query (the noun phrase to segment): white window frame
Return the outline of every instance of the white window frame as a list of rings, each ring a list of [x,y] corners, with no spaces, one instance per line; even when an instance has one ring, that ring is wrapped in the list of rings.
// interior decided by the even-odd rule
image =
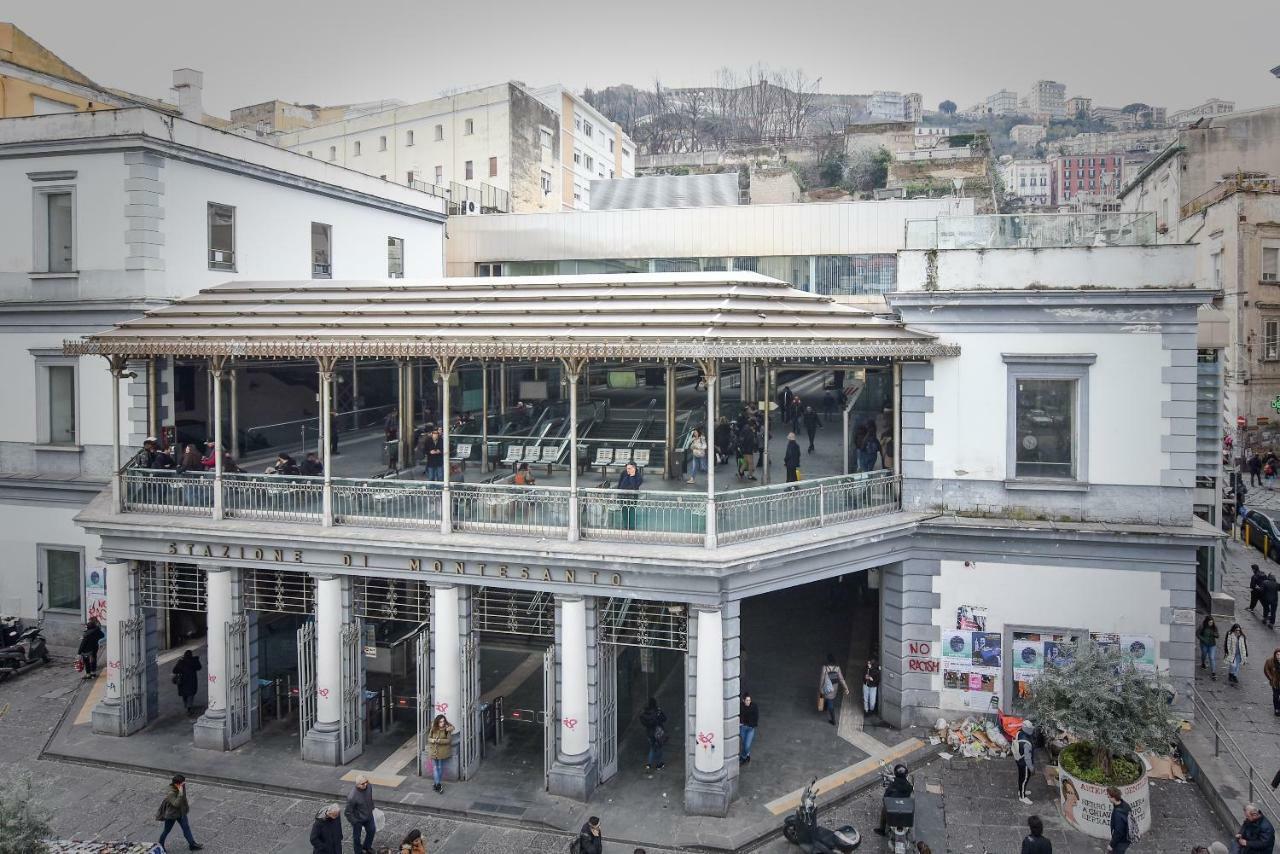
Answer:
[[[444,137],[443,124],[436,124],[434,127],[434,141],[443,141]]]
[[[1211,253],[1211,276],[1212,284],[1215,289],[1221,289],[1223,285],[1222,279],[1223,259],[1223,250],[1219,249],[1218,251]]]
[[[592,138],[593,134],[593,127],[590,122],[584,120],[583,125],[583,131],[584,135],[588,138]]]
[[[226,272],[236,272],[236,207],[219,203],[207,202],[207,226],[206,230],[207,242],[207,255],[208,269]],[[228,261],[216,261],[213,257],[214,249],[212,245],[212,217],[215,207],[231,211],[231,248]]]
[[[1268,362],[1280,361],[1280,316],[1262,319],[1262,347],[1261,360]]]
[[[48,613],[68,615],[76,615],[78,619],[84,619],[84,610],[86,605],[85,582],[85,563],[86,554],[84,546],[37,543],[38,610],[41,615]],[[74,609],[68,608],[57,608],[49,606],[48,555],[52,550],[78,554],[79,570],[78,592],[79,596],[79,607]]]
[[[311,279],[333,279],[334,241],[334,232],[332,224],[323,223],[312,221],[309,235],[313,233],[316,226],[323,226],[327,239],[327,273],[319,273],[316,269],[315,247],[309,247],[311,258]]]
[[[1003,353],[1002,358],[1006,366],[1007,403],[1006,424],[1006,459],[1005,488],[1046,488],[1087,489],[1089,466],[1088,442],[1089,432],[1089,371],[1096,361],[1096,354],[1019,354]],[[1075,395],[1072,429],[1072,472],[1070,477],[1018,476],[1017,471],[1017,384],[1020,379],[1074,381]]]
[[[406,147],[412,147],[414,144],[414,130],[406,130]]]
[[[388,278],[399,279],[404,278],[405,255],[405,239],[388,235]],[[397,241],[399,249],[399,255],[400,271],[395,271],[392,267],[393,256],[391,251],[392,241]]]
[[[1259,280],[1264,283],[1271,284],[1280,284],[1280,242],[1270,243],[1265,241],[1260,252]],[[1270,275],[1265,271],[1267,253],[1274,253],[1275,261]]]
[[[379,151],[384,152],[387,150],[387,137],[384,135],[379,137]]]
[[[464,119],[464,135],[467,136],[474,135],[474,119],[470,118]]]
[[[33,187],[33,232],[32,275],[41,278],[78,278],[79,262],[78,198],[75,184],[58,183],[54,184],[41,184]],[[71,269],[67,271],[52,271],[50,267],[48,223],[48,200],[51,195],[69,194],[71,205]],[[44,180],[33,176],[32,180]]]
[[[362,145],[361,141],[353,141],[353,156],[357,157],[361,156],[362,149]]]
[[[437,186],[442,186],[443,176],[443,169],[442,165],[436,165],[434,172],[434,184]]]
[[[336,161],[337,153],[337,146],[330,146],[329,149],[328,161],[332,162]]]
[[[36,449],[41,450],[51,450],[79,452],[81,448],[82,409],[80,396],[82,387],[79,372],[80,363],[79,357],[62,355],[60,350],[31,350],[36,372]],[[74,410],[73,441],[69,443],[52,442],[52,427],[49,417],[49,371],[50,367],[71,367],[73,374],[73,404]]]
[[[552,148],[553,144],[553,138],[551,129],[539,126],[540,143],[541,147],[548,149]]]
[[[551,173],[542,169],[540,178],[542,191],[544,195],[549,195],[552,190],[552,178]]]
[[[498,159],[495,155],[488,158],[488,177],[498,177]]]
[[[464,180],[474,180],[474,161],[470,160],[464,161]]]

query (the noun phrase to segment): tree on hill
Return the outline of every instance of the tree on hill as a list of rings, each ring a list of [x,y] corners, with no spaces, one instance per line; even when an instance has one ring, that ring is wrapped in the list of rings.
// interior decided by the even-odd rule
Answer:
[[[949,116],[954,115],[958,109],[956,103],[950,100],[945,100],[939,103],[938,108],[939,112]]]
[[[1126,105],[1120,109],[1122,113],[1130,115],[1135,115],[1142,112],[1152,110],[1149,105],[1139,102],[1135,102]]]

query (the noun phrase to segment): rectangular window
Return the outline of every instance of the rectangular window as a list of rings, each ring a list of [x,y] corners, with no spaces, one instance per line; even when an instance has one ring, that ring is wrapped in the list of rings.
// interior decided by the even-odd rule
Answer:
[[[498,157],[489,157],[489,177],[496,177],[498,173]]]
[[[379,136],[379,151],[384,152],[387,150],[387,136]]]
[[[444,136],[443,131],[443,124],[438,124],[434,126],[434,137],[435,141],[443,141]]]
[[[1212,282],[1215,289],[1222,289],[1222,265],[1223,255],[1222,250],[1211,254],[1212,272]]]
[[[361,155],[362,146],[360,141],[355,141],[353,144],[353,156],[357,157]]]
[[[414,183],[416,175],[414,171],[410,170],[407,174],[406,182],[407,186],[412,186]]]
[[[1270,282],[1274,283],[1280,280],[1280,247],[1263,247],[1262,252],[1261,280],[1265,282]]]
[[[615,149],[615,141],[612,139],[610,139],[608,144],[610,153],[614,153]]]
[[[404,239],[388,236],[388,274],[389,278],[403,278],[404,274]]]
[[[440,165],[436,165],[434,172],[434,184],[438,186],[443,186],[443,167]]]
[[[332,225],[312,222],[311,226],[312,268],[312,278],[319,279],[328,279],[332,277],[332,249],[331,245]]]
[[[212,270],[234,271],[236,269],[234,251],[234,225],[235,207],[209,202],[207,207],[208,229],[208,267]]]
[[[51,354],[35,353],[36,377],[37,443],[43,445],[78,446],[78,415],[77,384],[78,358]]]
[[[41,273],[70,273],[76,270],[75,247],[75,204],[74,191],[71,187],[42,188],[35,190],[33,231],[35,238],[33,253],[33,271]]]
[[[540,131],[540,142],[542,147],[544,148],[551,149],[553,140],[551,132],[543,127]]]
[[[582,161],[582,157],[581,152],[575,150],[573,158],[575,164],[581,165]]]
[[[474,177],[474,170],[473,161],[467,160],[464,165],[464,180],[472,180]]]
[[[584,162],[585,168],[589,171],[593,169],[594,165],[593,158],[589,155],[584,155]]]
[[[583,132],[586,137],[591,138],[593,134],[593,127],[590,122],[584,121],[583,124]]]
[[[336,146],[329,146],[328,160],[332,162],[336,160]]]
[[[624,146],[623,150],[623,154],[624,158],[630,158],[631,156],[631,151],[627,149]]]
[[[45,610],[81,614],[84,585],[82,571],[83,552],[75,547],[56,547],[39,545],[38,549],[40,573],[43,581]]]
[[[466,119],[464,122],[464,135],[474,135],[474,119]]]
[[[414,146],[414,131],[410,130],[406,132],[406,146]]]
[[[1008,370],[1008,476],[1011,480],[1044,479],[1063,481],[1086,481],[1088,473],[1087,456],[1088,419],[1088,370],[1097,358],[1091,354],[1069,355],[1003,355]]]
[[[1263,353],[1262,357],[1264,361],[1275,361],[1280,360],[1280,320],[1263,320]]]
[[[552,189],[552,177],[550,173],[546,171],[541,171],[541,188],[544,195],[549,195]]]

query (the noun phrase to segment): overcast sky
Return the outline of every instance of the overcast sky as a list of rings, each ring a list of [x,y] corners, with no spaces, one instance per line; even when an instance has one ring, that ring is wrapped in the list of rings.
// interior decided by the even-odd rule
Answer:
[[[1051,6],[1039,0],[904,0],[784,0],[588,2],[581,0],[341,0],[224,0],[211,4],[152,0],[76,1],[44,0],[0,7],[0,19],[8,19],[98,83],[157,97],[167,96],[171,70],[185,65],[205,72],[205,111],[225,117],[232,108],[276,98],[307,103],[336,104],[391,98],[425,100],[445,89],[518,79],[535,86],[559,81],[575,89],[614,83],[704,85],[721,66],[799,66],[822,79],[822,92],[865,93],[880,89],[922,92],[927,109],[948,97],[963,109],[1001,87],[1024,93],[1036,78],[1065,82],[1068,96],[1080,94],[1112,107],[1136,101],[1177,109],[1214,97],[1236,100],[1241,108],[1280,103],[1280,82],[1268,70],[1280,63],[1278,0],[1227,0],[1209,5],[1147,0],[1083,0]]]

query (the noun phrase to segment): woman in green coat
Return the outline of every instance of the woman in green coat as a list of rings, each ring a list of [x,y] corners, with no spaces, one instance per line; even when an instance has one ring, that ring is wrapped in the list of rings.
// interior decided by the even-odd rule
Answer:
[[[446,715],[438,714],[433,721],[427,737],[428,745],[428,757],[432,765],[433,789],[438,793],[443,792],[442,780],[445,765],[452,756],[452,737],[455,727],[447,721]]]

